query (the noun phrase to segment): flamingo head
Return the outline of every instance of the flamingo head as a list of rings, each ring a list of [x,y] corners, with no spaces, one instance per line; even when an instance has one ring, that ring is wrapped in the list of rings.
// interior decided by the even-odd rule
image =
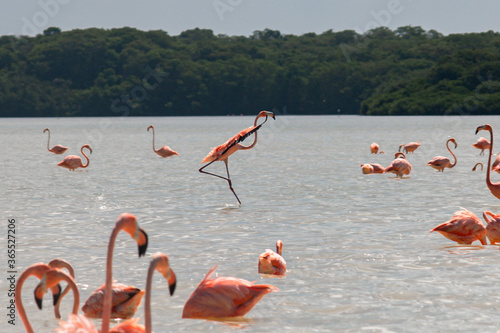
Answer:
[[[401,149],[406,145],[403,144],[399,145],[398,153],[399,152],[401,152]]]
[[[118,218],[115,227],[123,230],[126,232],[137,242],[138,246],[139,257],[145,254],[148,246],[148,236],[144,230],[138,226],[137,218],[133,214],[127,213],[122,213]]]
[[[457,147],[457,143],[455,139],[453,138],[451,138],[447,141],[454,143],[455,145],[455,150]]]
[[[92,154],[92,150],[89,144],[86,144],[82,146],[81,150],[83,150],[83,148],[87,148],[89,150],[90,154]]]
[[[262,111],[258,114],[257,118],[266,117],[266,120],[268,116],[273,118],[275,121],[275,116],[273,112],[262,110],[264,111]]]
[[[482,130],[486,130],[490,132],[490,133],[492,132],[492,128],[491,125],[487,124],[477,127],[475,134],[477,135],[478,132]]]
[[[362,169],[362,173],[365,174],[370,174],[374,173],[374,167],[369,164],[361,164],[360,166]]]
[[[150,125],[147,129],[148,132],[151,128],[152,129],[154,130],[154,129],[153,125]]]
[[[62,279],[57,276],[61,273],[57,270],[50,270],[45,273],[42,278],[40,282],[37,286],[34,291],[34,295],[35,299],[37,305],[40,310],[42,309],[42,303],[44,294],[47,293],[48,289],[51,289],[53,296],[53,305],[56,305],[61,295],[62,289],[59,282]]]
[[[72,265],[67,261],[63,259],[58,258],[51,260],[48,264],[53,270],[53,268],[62,269],[67,269],[71,276],[74,277],[74,270],[72,266]]]
[[[45,128],[43,132],[44,133],[48,131],[49,132],[50,132],[49,128]]]
[[[276,251],[280,256],[282,253],[283,244],[281,240],[277,240],[276,245]]]
[[[176,287],[176,276],[173,270],[170,268],[168,256],[160,252],[157,252],[152,256],[151,265],[155,267],[158,272],[163,275],[163,276],[167,281],[169,285],[169,291],[171,296],[173,295]]]

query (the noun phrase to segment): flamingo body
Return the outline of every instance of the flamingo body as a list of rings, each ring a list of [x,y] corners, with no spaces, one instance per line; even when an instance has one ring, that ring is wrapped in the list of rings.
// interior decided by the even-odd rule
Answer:
[[[282,250],[283,244],[281,240],[278,240],[276,244],[276,252],[269,249],[265,249],[267,250],[259,256],[258,272],[262,274],[276,275],[281,276],[286,274],[286,262],[282,256]]]
[[[87,168],[89,164],[89,159],[87,155],[86,156],[82,149],[87,148],[92,154],[92,150],[88,144],[85,145],[81,147],[81,151],[82,155],[86,158],[87,162],[85,165],[82,163],[82,159],[78,156],[74,155],[70,155],[64,158],[61,162],[56,165],[62,167],[69,169],[71,171],[73,171],[78,168]]]
[[[56,145],[49,149],[50,135],[50,130],[49,128],[45,128],[43,133],[48,132],[48,136],[47,147],[48,151],[49,151],[55,154],[62,154],[67,150],[70,148],[66,147],[65,147],[61,145]]]
[[[486,222],[487,222],[486,231],[487,238],[489,239],[491,244],[494,245],[497,243],[500,243],[500,214],[496,215],[488,211],[484,211],[483,216]],[[487,215],[491,215],[492,219],[488,219]]]
[[[376,163],[368,163],[364,164],[359,165],[362,169],[362,173],[365,174],[371,174],[375,173],[378,174],[383,173],[385,172],[385,168],[381,165]]]
[[[454,158],[455,162],[451,163],[450,159],[446,157],[440,156],[435,157],[430,161],[426,164],[429,166],[443,173],[445,168],[452,168],[457,165],[457,161],[456,157],[453,153],[449,147],[449,143],[452,142],[455,144],[456,149],[457,145],[455,138],[451,138],[447,140],[446,146],[448,150],[452,155]]]
[[[490,143],[486,138],[482,137],[480,137],[476,143],[472,144],[472,147],[482,150],[481,151],[479,155],[484,155],[484,150],[489,149],[491,144]]]
[[[112,283],[112,303],[111,318],[127,319],[133,317],[137,310],[145,293],[144,291],[134,287],[119,283]],[[102,318],[103,312],[103,306],[105,285],[103,285],[93,292],[86,301],[82,308],[82,310],[87,318]]]
[[[472,244],[473,241],[479,240],[483,246],[487,244],[486,237],[487,230],[479,218],[473,213],[465,209],[461,211],[455,212],[453,217],[448,221],[441,224],[432,229],[431,232],[437,231],[447,238],[460,244]]]
[[[400,151],[402,147],[405,154],[412,153],[417,149],[420,145],[419,141],[415,142],[411,142],[405,145],[400,145],[399,149]]]
[[[376,143],[372,143],[370,146],[371,154],[377,154],[380,148],[380,146]]]
[[[256,285],[252,282],[237,278],[231,277],[218,277],[212,280],[211,277],[217,266],[211,268],[205,277],[191,295],[184,306],[182,318],[218,318],[241,317],[248,313],[267,293],[278,291],[278,288],[271,285]]]
[[[395,158],[387,168],[385,168],[384,172],[386,173],[390,172],[396,174],[396,177],[401,178],[405,175],[406,175],[410,174],[412,167],[409,161],[407,161],[404,154],[402,153],[395,153]]]

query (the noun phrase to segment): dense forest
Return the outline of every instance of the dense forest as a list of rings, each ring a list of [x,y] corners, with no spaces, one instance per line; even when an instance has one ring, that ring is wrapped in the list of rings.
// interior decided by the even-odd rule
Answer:
[[[16,36],[0,36],[0,117],[89,116],[176,116],[246,114],[253,115],[263,109],[285,110],[288,114],[430,115],[461,114],[500,114],[500,41],[500,34],[495,32],[443,35],[434,30],[426,31],[420,27],[406,26],[393,30],[381,26],[362,34],[350,30],[335,32],[330,30],[320,34],[284,35],[275,30],[256,31],[250,36],[214,35],[211,30],[197,29],[188,30],[175,37],[164,31],[141,31],[133,28],[72,30],[64,32],[52,26],[36,37]]]

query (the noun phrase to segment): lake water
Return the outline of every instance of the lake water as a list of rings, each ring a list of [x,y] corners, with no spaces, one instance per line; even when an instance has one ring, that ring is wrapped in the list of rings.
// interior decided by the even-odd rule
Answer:
[[[253,117],[22,119],[0,119],[0,177],[2,200],[4,249],[1,280],[2,324],[10,332],[23,332],[24,328],[18,316],[15,327],[7,324],[8,289],[7,240],[8,219],[16,220],[16,262],[18,273],[31,264],[60,257],[74,264],[82,302],[103,283],[107,242],[116,219],[123,212],[132,212],[149,235],[150,242],[146,258],[138,259],[136,245],[127,234],[119,234],[114,254],[114,279],[143,289],[150,255],[158,250],[166,253],[177,276],[177,288],[173,297],[169,296],[166,282],[159,274],[155,274],[152,304],[154,332],[333,332],[495,332],[500,330],[499,246],[460,246],[429,229],[452,218],[453,213],[464,207],[480,216],[485,209],[500,214],[500,201],[491,194],[485,185],[485,171],[470,171],[476,162],[488,162],[472,145],[481,136],[490,137],[484,130],[475,136],[476,127],[488,123],[500,131],[500,117],[416,117],[288,116],[277,113],[277,119],[268,121],[259,132],[258,144],[252,150],[237,152],[228,159],[234,188],[243,203],[240,208],[224,180],[198,173],[202,160],[210,150],[253,123]],[[233,276],[276,286],[281,291],[267,295],[237,324],[181,319],[183,305],[210,267],[218,264],[218,276]],[[359,165],[368,162],[389,165],[400,144],[420,140],[421,147],[407,158],[414,167],[408,179],[396,180],[393,174],[362,175]],[[37,280],[31,277],[25,285],[23,296],[25,307],[36,332],[52,332],[57,325],[48,295],[42,312],[37,309],[32,296]],[[273,249],[277,238],[283,241],[288,273],[283,279],[261,277],[257,271],[258,256],[267,248]],[[450,156],[444,145],[450,136],[457,140],[458,166],[440,173],[425,165],[434,155]],[[72,172],[55,165],[67,154],[79,154],[79,147],[86,143],[91,145],[90,167],[82,171]],[[152,151],[152,134],[145,129],[152,124],[156,127],[156,146],[168,145],[181,155],[163,160]],[[62,156],[47,152],[45,127],[51,128],[51,145],[61,144],[71,148]],[[387,154],[371,155],[369,147],[376,141]],[[72,296],[63,301],[64,319],[71,308]],[[224,174],[224,163],[213,163],[210,170]],[[142,304],[135,316],[144,318]]]

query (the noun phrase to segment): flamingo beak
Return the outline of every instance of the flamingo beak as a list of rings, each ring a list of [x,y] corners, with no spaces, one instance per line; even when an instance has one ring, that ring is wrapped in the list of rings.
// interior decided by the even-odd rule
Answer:
[[[173,296],[174,292],[176,288],[176,276],[173,270],[171,269],[169,269],[167,273],[164,276],[167,281],[168,281],[169,287],[170,296]]]
[[[272,112],[266,112],[266,115],[271,117],[275,120],[276,119],[274,113]]]
[[[138,244],[138,249],[139,257],[145,255],[148,245],[148,236],[146,232],[141,228],[139,228],[139,236],[136,240]]]
[[[51,288],[53,296],[53,304],[55,307],[61,295],[62,289],[60,285],[61,284],[56,284],[58,285],[52,288]]]
[[[484,129],[484,125],[482,126],[477,127],[475,134],[476,134],[476,136],[479,131]]]
[[[34,291],[34,295],[37,306],[40,310],[42,309],[43,295],[42,286],[38,285]]]

